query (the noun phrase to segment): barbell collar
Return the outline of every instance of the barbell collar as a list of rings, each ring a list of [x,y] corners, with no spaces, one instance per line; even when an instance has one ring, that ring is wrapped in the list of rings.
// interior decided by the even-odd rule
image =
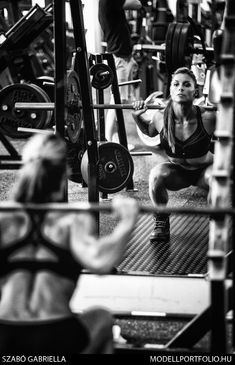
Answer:
[[[45,110],[50,111],[54,110],[55,106],[55,103],[22,103],[19,102],[15,103],[15,109],[18,110]],[[130,109],[134,110],[133,105],[134,104],[94,104],[90,106],[94,109]],[[152,109],[161,110],[165,109],[165,106],[152,104],[146,104],[147,109]],[[216,111],[217,107],[216,106],[208,105],[199,105],[202,107],[206,110],[211,111]],[[76,108],[80,109],[79,107]]]
[[[30,203],[24,204],[16,203],[2,202],[0,206],[0,211],[5,211],[9,212],[14,211],[26,211],[30,212],[47,211],[55,211],[78,212],[95,212],[112,213],[113,211],[112,205],[85,202],[73,203],[54,203],[36,204]],[[149,206],[139,205],[139,212],[142,214],[146,214],[163,213],[167,214],[174,213],[172,214],[199,215],[208,215],[215,218],[220,218],[225,215],[235,215],[235,208],[218,208],[184,207],[167,207],[160,205],[155,207]]]

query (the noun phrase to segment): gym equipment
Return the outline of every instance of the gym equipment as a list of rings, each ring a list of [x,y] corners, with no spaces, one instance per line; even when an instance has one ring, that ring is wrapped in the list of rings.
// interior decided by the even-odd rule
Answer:
[[[220,71],[221,90],[218,116],[216,122],[216,126],[215,135],[218,139],[215,148],[214,158],[212,170],[211,189],[210,194],[212,207],[216,209],[232,204],[230,198],[232,195],[232,200],[233,208],[235,203],[234,196],[234,187],[231,183],[231,177],[234,177],[233,157],[234,153],[234,97],[235,75],[235,6],[234,1],[226,1],[227,10],[224,22],[225,26],[222,44],[222,53],[220,59],[221,64]],[[226,345],[227,330],[224,315],[227,304],[227,293],[225,281],[226,275],[226,263],[224,259],[224,255],[228,248],[228,231],[231,225],[230,219],[227,215],[211,219],[210,226],[209,248],[208,255],[209,261],[208,265],[209,271],[210,291],[212,307],[211,320],[212,327],[211,336],[211,351],[221,354],[227,352],[227,343]],[[233,316],[233,344],[234,346],[235,321]],[[232,217],[233,237],[234,238],[234,216]],[[235,298],[233,292],[233,304]],[[234,249],[234,240],[233,238],[233,251]]]
[[[25,138],[30,135],[27,133],[18,132],[17,128],[20,127],[36,128],[40,129],[47,128],[50,122],[52,113],[47,110],[37,112],[29,110],[22,110],[20,111],[15,109],[14,106],[17,101],[23,101],[32,103],[37,102],[50,102],[49,98],[45,92],[37,86],[32,84],[28,84],[15,84],[7,86],[1,90],[0,94],[0,132],[10,137],[15,138]]]
[[[67,134],[69,139],[72,143],[76,143],[78,141],[82,125],[82,121],[83,117],[82,112],[78,107],[81,103],[80,98],[81,94],[80,89],[79,79],[75,71],[67,71],[67,99],[66,97],[67,102],[66,104],[67,110],[67,114],[65,117],[65,121],[67,128]]]
[[[52,111],[39,109],[36,112],[31,109],[17,110],[14,106],[16,102],[30,102],[30,106],[37,103],[50,103],[50,100],[46,92],[40,87],[34,84],[21,84],[17,83],[6,87],[0,91],[0,131],[10,137],[15,138],[26,138],[30,134],[19,132],[18,127],[42,129],[51,127]],[[81,104],[80,97],[80,88],[78,76],[75,71],[68,71],[67,74],[66,100],[67,98],[66,109],[67,113],[66,114],[65,121],[67,129],[67,134],[71,142],[75,144],[78,140],[82,124],[83,117],[81,108],[77,108]]]
[[[15,104],[15,108],[21,110],[29,109],[34,110],[54,110],[56,104],[52,103],[24,103],[18,102]],[[133,111],[133,104],[91,104],[91,108],[96,109],[122,109],[132,109]],[[161,110],[165,108],[165,106],[150,104],[146,104],[148,110],[149,109]],[[215,111],[217,110],[217,106],[213,105],[200,104],[206,110],[211,111]],[[79,110],[83,109],[81,105],[77,105],[79,106],[74,107],[74,110],[78,109]]]
[[[107,65],[103,63],[98,63],[90,67],[90,73],[92,77],[92,79],[91,83],[94,88],[103,90],[111,85],[113,81],[113,73],[111,68]]]
[[[102,54],[90,54],[89,63],[90,67],[97,64],[103,63],[108,65],[112,71],[112,82],[110,86],[113,99],[115,104],[121,103],[121,99],[119,86],[117,76],[115,63],[113,55],[110,53],[104,53]],[[126,130],[123,112],[121,109],[116,109],[117,128],[119,143],[126,148],[128,148]],[[101,143],[106,140],[105,135],[105,114],[104,109],[101,109],[96,112],[98,123],[97,134],[98,132],[98,139]],[[96,89],[96,101],[100,104],[104,103],[104,89]],[[134,188],[134,184],[131,178],[128,183],[127,189],[130,190]],[[103,192],[102,197],[107,198]],[[125,84],[129,83],[127,79]]]
[[[51,210],[55,211],[78,212],[84,212],[86,211],[93,212],[112,213],[113,210],[111,204],[105,204],[93,202],[80,202],[60,203],[46,203],[38,204],[28,203],[24,204],[15,202],[2,201],[0,209],[3,211],[22,211],[22,210],[30,212],[39,211],[47,211]],[[140,213],[145,214],[163,213],[168,214],[180,214],[191,215],[189,214],[215,217],[220,217],[226,215],[235,216],[235,208],[225,208],[217,207],[219,208],[205,207],[190,207],[184,206],[180,207],[172,206],[173,207],[158,205],[157,207],[144,205],[139,204],[139,209]]]
[[[128,185],[128,183],[132,177],[134,170],[134,166],[132,158],[128,150],[120,144],[111,142],[105,142],[99,144],[98,149],[98,153],[99,157],[98,162],[98,187],[99,191],[109,194],[118,192]],[[81,172],[84,180],[88,185],[88,159],[87,152],[85,152],[82,158],[81,165]]]
[[[186,66],[190,68],[192,63],[193,47],[193,37],[192,28],[190,24],[186,23],[173,23],[169,25],[168,30],[166,36],[166,47],[165,54],[167,69],[171,72],[178,68],[182,66]]]
[[[169,23],[173,22],[174,21],[174,17],[171,12],[170,7],[169,9],[167,0],[158,0],[156,3],[156,7],[154,10],[154,19],[152,23],[152,38],[155,44],[160,44],[164,42],[165,40],[167,30]]]
[[[176,68],[184,66],[191,67],[193,54],[202,54],[211,58],[215,57],[214,56],[214,49],[211,47],[206,47],[198,45],[194,40],[194,30],[191,24],[187,23],[174,23],[169,24],[166,36],[165,44],[160,45],[142,44],[137,44],[133,46],[133,51],[149,50],[150,51],[163,52],[165,55],[165,60],[167,69],[169,73],[172,73]]]
[[[114,77],[111,67],[106,64],[102,63],[97,63],[90,67],[90,73],[92,77],[91,84],[93,87],[99,90],[103,90],[109,87],[113,83]],[[118,83],[118,86],[123,86],[127,85],[138,84],[142,82],[142,80],[141,79],[137,79],[135,80],[129,80],[124,82]]]
[[[54,99],[54,78],[50,76],[43,75],[36,78],[33,82],[33,83],[37,85],[46,92],[49,97],[49,98],[53,103]]]
[[[53,15],[46,11],[36,4],[28,13],[24,16],[12,27],[5,34],[1,34],[1,40],[0,49],[9,50],[19,49],[23,49],[27,48],[32,41],[39,36],[41,32],[49,26],[53,21]]]

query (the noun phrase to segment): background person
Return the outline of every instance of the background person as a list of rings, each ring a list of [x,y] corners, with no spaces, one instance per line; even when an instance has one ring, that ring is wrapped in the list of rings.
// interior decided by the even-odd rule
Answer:
[[[208,191],[213,159],[213,155],[210,150],[212,136],[215,129],[216,116],[215,112],[207,111],[202,107],[193,104],[197,91],[196,78],[192,71],[185,66],[176,70],[172,76],[170,88],[170,97],[166,104],[165,109],[156,111],[153,116],[152,121],[145,117],[145,113],[147,109],[145,101],[137,101],[133,103],[134,109],[133,116],[135,121],[142,132],[151,137],[160,134],[161,147],[165,150],[167,157],[167,161],[159,164],[152,169],[149,176],[149,196],[154,206],[167,204],[168,200],[168,190],[176,191],[194,185],[201,187]],[[150,242],[162,241],[167,242],[170,238],[170,230],[169,215],[163,214],[154,214],[154,229],[150,237]]]
[[[82,269],[85,268],[96,273],[109,273],[120,261],[128,239],[136,221],[138,208],[134,199],[126,199],[116,198],[113,202],[114,213],[121,219],[110,235],[101,237],[95,236],[96,226],[93,216],[88,213],[42,212],[36,211],[29,215],[22,211],[9,212],[0,212],[0,278],[1,290],[0,313],[0,353],[31,353],[43,354],[62,353],[112,353],[112,330],[113,318],[109,312],[101,308],[90,309],[79,317],[71,312],[69,303]],[[22,155],[23,165],[12,195],[13,201],[21,203],[46,203],[63,201],[67,175],[65,142],[56,135],[36,135],[26,145]]]
[[[141,1],[137,0],[99,0],[99,6],[98,15],[100,24],[103,32],[104,40],[107,44],[107,52],[112,53],[114,57],[118,81],[120,83],[133,79],[133,74],[137,72],[138,66],[132,55],[132,44],[129,26],[125,14],[125,10],[139,10],[142,6]],[[109,109],[106,115],[106,121],[105,125],[106,133],[106,138],[108,141],[112,141],[115,130],[116,118],[116,111],[113,109]],[[130,87],[126,86],[121,86],[119,89],[122,103],[126,103],[128,100],[132,99],[132,95],[129,94]],[[114,104],[113,96],[111,96],[110,104]]]

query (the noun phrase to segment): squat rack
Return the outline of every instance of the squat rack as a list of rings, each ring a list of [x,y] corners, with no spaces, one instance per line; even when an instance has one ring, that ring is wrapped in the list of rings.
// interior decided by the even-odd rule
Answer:
[[[95,123],[93,111],[91,107],[92,103],[92,95],[90,85],[90,81],[88,59],[85,36],[82,8],[81,0],[69,0],[70,5],[73,27],[75,47],[74,68],[78,75],[80,80],[81,96],[83,108],[83,113],[85,121],[84,126],[87,143],[88,161],[89,159],[88,168],[89,183],[88,186],[88,200],[92,202],[97,202],[99,199],[97,176],[98,176],[97,169],[98,156],[97,141],[95,134]],[[65,133],[65,128],[66,102],[66,41],[65,16],[65,0],[58,1],[54,0],[53,2],[54,14],[54,29],[55,49],[55,118],[56,130],[63,138]]]

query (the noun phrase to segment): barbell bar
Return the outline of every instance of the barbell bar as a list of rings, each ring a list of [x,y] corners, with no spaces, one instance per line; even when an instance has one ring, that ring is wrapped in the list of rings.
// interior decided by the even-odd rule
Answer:
[[[50,111],[54,110],[55,107],[55,103],[24,103],[19,102],[15,103],[15,109],[18,110],[45,110]],[[134,110],[133,104],[94,104],[90,106],[94,109],[130,109]],[[152,109],[161,110],[165,109],[165,106],[153,104],[146,104],[147,109]],[[211,111],[216,111],[217,107],[213,105],[199,105],[202,107],[206,110]],[[73,107],[76,109],[82,109],[82,107],[76,106]]]
[[[105,204],[85,202],[63,203],[44,203],[40,204],[26,203],[26,204],[7,202],[2,202],[0,206],[0,211],[5,211],[9,212],[14,211],[26,211],[30,212],[47,211],[51,210],[56,211],[79,212],[95,212],[112,213],[113,209],[111,204]],[[156,206],[147,206],[139,204],[139,212],[142,214],[147,214],[162,213],[171,214],[169,213],[178,214],[184,214],[205,215],[209,215],[212,217],[221,217],[225,215],[235,215],[235,208],[216,208],[204,207],[206,208],[198,207],[167,207],[162,205]]]
[[[52,130],[54,129],[46,129],[30,128],[23,127],[19,127],[16,129],[20,132],[33,133],[43,134],[46,135],[50,135],[56,133]]]
[[[133,46],[133,51],[139,51],[144,50],[148,51],[165,52],[166,50],[166,45],[164,44],[160,45],[144,44],[137,44]],[[191,52],[194,54],[203,54],[204,52],[202,47],[199,47],[195,45],[193,49],[191,49]],[[206,51],[211,52],[213,52],[215,48],[211,47],[206,47]]]
[[[141,79],[138,79],[134,80],[130,80],[123,82],[118,83],[119,88],[121,86],[136,84],[138,84],[142,83],[142,80]],[[44,87],[45,86],[53,86],[56,84],[54,83],[45,81],[45,82],[42,83]]]

